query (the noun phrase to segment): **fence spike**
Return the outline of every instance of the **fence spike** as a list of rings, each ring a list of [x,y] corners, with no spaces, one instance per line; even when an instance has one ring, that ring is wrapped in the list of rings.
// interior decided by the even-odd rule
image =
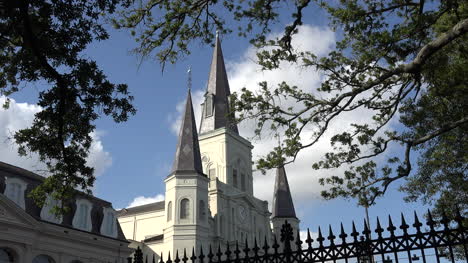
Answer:
[[[138,246],[134,254],[134,261],[132,262],[137,263],[143,263],[143,256],[142,251],[139,246]]]
[[[195,263],[195,261],[197,258],[195,254],[195,250],[193,246],[192,249],[192,256],[190,258],[192,262],[193,263]]]
[[[239,259],[239,255],[241,251],[239,249],[238,242],[236,239],[236,248],[234,252],[236,256],[236,261],[240,260]]]
[[[444,227],[444,230],[448,230],[450,221],[450,218],[449,220],[445,211],[442,211],[442,220],[441,218],[440,223],[442,223]]]
[[[160,258],[159,263],[164,263],[163,256],[163,252],[160,253]]]
[[[207,254],[208,262],[211,263],[213,262],[212,259],[214,256],[212,252],[212,247],[210,243],[209,248],[209,253]]]
[[[370,231],[368,226],[369,226],[367,221],[364,218],[364,229],[362,233],[366,238],[370,238],[370,235],[371,231]]]
[[[404,234],[407,234],[407,230],[409,227],[409,225],[407,224],[404,216],[402,212],[401,214],[401,223],[402,221],[400,228],[401,229],[403,230]]]
[[[324,239],[322,235],[320,225],[318,231],[318,236],[317,241],[318,241],[320,246],[321,246],[322,248],[323,244]]]
[[[353,238],[355,242],[357,242],[359,234],[359,232],[357,232],[356,228],[355,223],[356,222],[352,221],[352,231],[351,235]]]
[[[295,243],[297,247],[297,249],[298,251],[302,249],[302,245],[303,243],[300,236],[300,232],[301,231],[297,230],[296,242]]]
[[[277,255],[278,253],[279,244],[278,244],[277,240],[276,235],[274,235],[274,239],[272,247],[274,248],[274,254]]]
[[[331,241],[329,242],[332,244],[334,244],[334,240],[336,237],[334,234],[330,224],[329,225],[329,235],[327,239]]]
[[[413,228],[414,226],[419,234],[421,232],[420,229],[422,225],[422,223],[420,222],[418,217],[416,211],[414,211],[414,221]]]
[[[243,250],[245,254],[244,257],[248,258],[246,257],[248,257],[248,253],[250,250],[250,249],[248,245],[248,240],[246,236],[245,241],[245,248]]]
[[[265,254],[267,254],[269,247],[267,240],[266,234],[264,237],[264,243],[263,247],[262,247],[265,252]]]
[[[175,263],[179,263],[180,261],[178,250],[177,248],[176,253],[176,255],[174,261]]]
[[[390,215],[388,216],[389,220],[389,227],[387,229],[391,234],[391,236],[394,236],[394,232],[396,229],[396,228],[393,223],[392,220],[391,216]]]
[[[308,245],[309,250],[312,246],[313,239],[311,237],[309,228],[307,228],[307,237],[306,242]]]
[[[156,263],[155,258],[155,253],[153,253],[153,256],[152,263]]]
[[[168,263],[172,262],[171,257],[170,250],[168,253],[168,260],[165,262]]]
[[[381,224],[378,216],[377,219],[377,224],[375,232],[377,233],[379,238],[383,237],[382,236],[382,232],[385,230],[381,227]]]
[[[232,253],[230,250],[229,242],[226,242],[226,249],[224,253],[226,256],[226,262],[230,262],[231,258],[230,257]]]
[[[218,260],[216,261],[221,262],[221,258],[223,254],[221,251],[220,243],[218,243],[218,250],[216,254]]]
[[[342,240],[343,245],[345,242],[346,244],[346,237],[348,236],[345,232],[344,230],[343,223],[340,223],[340,234],[339,236]]]
[[[203,252],[203,248],[204,247],[200,246],[200,253],[198,257],[200,259],[200,263],[203,263],[203,258],[204,260],[205,256]]]
[[[185,263],[188,261],[186,250],[186,248],[184,248],[183,254],[182,261]]]
[[[434,227],[436,223],[433,219],[432,213],[431,212],[429,208],[428,211],[428,218],[426,224],[430,227],[431,231],[435,231],[435,227]]]

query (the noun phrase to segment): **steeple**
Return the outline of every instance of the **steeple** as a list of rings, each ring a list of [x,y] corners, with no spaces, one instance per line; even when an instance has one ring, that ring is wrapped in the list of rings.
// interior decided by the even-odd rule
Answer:
[[[190,89],[189,88],[185,108],[185,110],[180,128],[178,142],[175,157],[172,170],[172,174],[179,173],[183,174],[190,173],[194,173],[203,174],[202,165],[197,132],[193,109]]]
[[[200,134],[215,130],[219,128],[227,128],[238,135],[237,125],[230,120],[230,118],[234,117],[232,112],[230,111],[228,98],[230,94],[230,90],[220,41],[217,32],[209,76],[207,88],[205,95],[205,101],[202,106],[202,118],[200,128]]]
[[[294,206],[284,166],[280,166],[282,167],[277,168],[276,173],[274,193],[272,207],[272,218],[278,217],[281,218],[297,218],[295,212]]]

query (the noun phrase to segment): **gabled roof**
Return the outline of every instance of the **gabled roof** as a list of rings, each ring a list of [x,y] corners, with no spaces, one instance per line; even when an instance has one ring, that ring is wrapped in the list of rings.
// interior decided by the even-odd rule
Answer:
[[[295,210],[287,178],[284,166],[280,166],[282,167],[277,168],[276,173],[274,193],[272,207],[272,218],[278,217],[283,218],[296,218]]]
[[[203,175],[202,164],[196,125],[192,103],[191,94],[190,89],[188,93],[184,112],[180,128],[177,147],[174,161],[171,174],[186,174],[188,173],[193,175],[193,173]]]
[[[200,126],[200,134],[212,131],[221,128],[226,128],[237,134],[238,134],[238,129],[236,124],[231,120],[234,116],[230,110],[228,97],[230,96],[230,90],[225,65],[220,41],[218,35],[216,35],[215,45],[211,65],[206,93],[205,96],[207,100],[209,95],[213,100],[213,116],[206,116],[206,99],[205,101],[205,105],[202,110],[202,118]]]

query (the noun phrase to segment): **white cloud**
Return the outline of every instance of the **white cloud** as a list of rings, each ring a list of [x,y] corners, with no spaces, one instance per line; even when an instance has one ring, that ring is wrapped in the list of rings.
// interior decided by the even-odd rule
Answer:
[[[164,200],[164,195],[160,194],[157,195],[152,197],[137,196],[139,197],[134,198],[134,200],[126,207],[128,208],[132,207],[139,206],[151,203],[162,201]]]
[[[295,85],[306,92],[315,92],[325,77],[311,67],[305,68],[297,64],[283,63],[278,70],[262,71],[260,67],[256,62],[256,50],[251,47],[245,51],[238,61],[227,61],[227,68],[231,92],[238,92],[244,87],[252,91],[259,90],[258,82],[267,81],[269,86],[273,87],[284,81],[291,85]],[[295,162],[286,166],[290,187],[295,203],[300,203],[320,198],[320,191],[324,189],[318,182],[319,178],[335,173],[342,174],[344,167],[334,170],[317,171],[312,169],[312,164],[321,159],[326,152],[330,151],[330,138],[332,134],[343,131],[348,128],[350,123],[360,122],[369,116],[360,111],[354,111],[343,115],[332,122],[326,134],[313,146],[301,151]],[[303,25],[293,39],[292,44],[297,51],[310,51],[319,56],[324,56],[334,47],[335,35],[329,28]],[[258,198],[269,201],[270,206],[272,198],[275,171],[268,171],[266,175],[254,171],[254,193]],[[254,146],[253,153],[254,160],[270,151],[273,147],[277,145],[277,141],[266,135],[260,140],[250,140]],[[244,121],[239,126],[241,136],[248,138],[254,138],[254,128],[256,124],[254,121]],[[199,113],[204,91],[196,91],[193,101],[195,112]],[[312,130],[305,130],[301,138],[304,143],[309,142],[312,135]],[[177,119],[180,119],[184,101],[177,106]],[[295,106],[296,102],[290,100],[282,101],[282,105]],[[172,130],[177,131],[177,124],[173,124]],[[197,115],[197,123],[201,117]]]
[[[0,108],[0,161],[8,163],[37,173],[47,177],[46,166],[40,162],[37,154],[32,153],[28,156],[24,157],[18,155],[18,145],[13,141],[12,137],[16,131],[29,127],[31,125],[34,118],[34,114],[40,111],[41,107],[35,104],[21,103],[16,102],[14,99],[10,99],[10,104],[8,109]],[[95,168],[95,175],[98,176],[102,175],[111,164],[112,160],[110,153],[105,151],[98,132],[93,132],[91,135],[93,142],[91,146],[89,155],[87,159],[88,165]],[[6,96],[0,96],[0,105],[3,105],[6,99]]]

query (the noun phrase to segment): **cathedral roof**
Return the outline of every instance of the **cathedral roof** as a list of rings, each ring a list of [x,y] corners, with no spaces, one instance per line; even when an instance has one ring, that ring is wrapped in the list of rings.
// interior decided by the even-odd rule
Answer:
[[[200,134],[212,131],[221,128],[227,128],[237,134],[238,134],[238,129],[236,124],[230,120],[233,116],[234,117],[229,109],[229,102],[228,98],[230,94],[230,90],[226,70],[220,41],[217,34],[216,38],[211,65],[205,97],[205,104],[202,110],[202,118],[200,128]],[[209,116],[206,108],[208,99],[212,99],[212,103],[209,104],[213,110],[212,115]]]
[[[295,210],[287,178],[284,166],[280,166],[282,167],[277,168],[276,173],[274,193],[272,207],[272,217],[291,218],[296,218]]]
[[[174,161],[172,169],[172,174],[176,173],[181,174],[192,173],[203,174],[201,157],[196,126],[194,115],[190,90],[189,91],[187,97],[184,114],[183,115],[178,138],[178,142]]]

